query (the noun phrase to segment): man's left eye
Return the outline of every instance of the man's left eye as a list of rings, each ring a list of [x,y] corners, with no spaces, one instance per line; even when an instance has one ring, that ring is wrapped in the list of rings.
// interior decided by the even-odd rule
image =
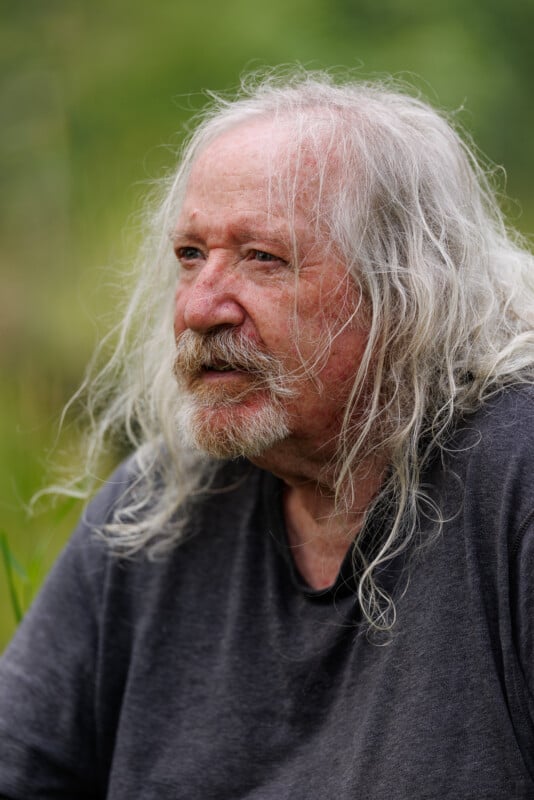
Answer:
[[[195,247],[189,246],[177,248],[176,254],[179,261],[190,261],[195,260],[201,257],[201,253],[199,249]]]
[[[285,263],[281,258],[265,251],[257,250],[252,250],[249,254],[249,259],[265,263],[274,262]]]

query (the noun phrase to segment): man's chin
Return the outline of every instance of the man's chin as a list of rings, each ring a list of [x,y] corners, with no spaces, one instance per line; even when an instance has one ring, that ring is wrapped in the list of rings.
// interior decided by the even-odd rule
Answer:
[[[261,455],[287,437],[289,432],[286,413],[277,403],[271,402],[256,403],[250,406],[196,407],[195,400],[183,403],[178,420],[180,429],[188,445],[212,457],[222,459],[231,459],[241,457],[253,458]]]

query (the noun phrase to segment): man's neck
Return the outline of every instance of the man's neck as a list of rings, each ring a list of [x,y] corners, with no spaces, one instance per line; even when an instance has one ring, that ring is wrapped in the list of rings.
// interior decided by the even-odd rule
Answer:
[[[368,465],[362,465],[358,476],[354,476],[354,501],[351,510],[340,512],[336,509],[334,488],[320,471],[319,465],[309,461],[299,464],[297,460],[287,459],[280,469],[281,462],[268,464],[268,458],[255,460],[259,465],[281,478],[285,482],[284,499],[284,513],[289,543],[294,561],[301,575],[312,588],[321,589],[334,584],[346,554],[362,527],[367,509],[380,489],[385,475],[385,460]]]
[[[312,588],[319,589],[326,588],[335,582],[346,554],[363,525],[366,510],[379,489],[382,481],[381,476],[369,481],[364,494],[360,489],[358,502],[350,512],[336,513],[333,496],[326,496],[315,486],[309,484],[299,487],[286,486],[284,494],[284,513],[289,543],[294,561],[301,575]]]
[[[286,485],[283,504],[288,540],[294,562],[301,575],[312,588],[321,589],[333,584],[338,574],[342,562],[351,543],[361,526],[361,520],[356,518],[351,526],[348,520],[332,514],[332,506],[328,499],[320,496],[316,488],[310,486],[295,488]]]

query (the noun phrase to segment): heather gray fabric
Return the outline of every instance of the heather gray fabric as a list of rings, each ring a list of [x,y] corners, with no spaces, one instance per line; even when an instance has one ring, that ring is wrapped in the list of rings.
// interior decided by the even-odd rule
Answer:
[[[309,590],[295,573],[285,545],[278,481],[241,461],[225,466],[219,478],[223,485],[243,476],[237,488],[204,499],[188,539],[165,560],[151,562],[142,557],[120,562],[81,524],[51,575],[0,666],[0,793],[10,798],[111,798],[115,800],[299,800],[324,799],[407,800],[534,797],[533,600],[534,536],[534,396],[531,390],[510,391],[460,427],[443,464],[438,458],[425,479],[449,519],[441,535],[412,559],[408,587],[398,560],[383,571],[381,582],[397,589],[399,621],[392,640],[386,647],[371,643],[362,632],[348,558],[334,587],[322,593]],[[90,507],[90,518],[102,520],[124,489],[128,469],[122,468]],[[387,511],[378,509],[363,535],[369,549],[387,524]],[[432,523],[421,520],[423,540]]]

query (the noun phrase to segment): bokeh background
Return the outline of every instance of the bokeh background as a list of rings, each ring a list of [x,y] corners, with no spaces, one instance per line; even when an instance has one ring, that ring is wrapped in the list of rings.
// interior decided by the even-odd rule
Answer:
[[[64,501],[32,518],[26,512],[30,496],[50,479],[51,464],[70,460],[69,442],[78,436],[74,425],[56,442],[57,425],[62,406],[78,385],[95,342],[109,324],[122,282],[119,271],[133,258],[138,242],[137,218],[148,184],[171,167],[185,123],[204,102],[203,89],[230,90],[245,70],[298,62],[313,68],[349,67],[365,78],[392,74],[411,83],[434,104],[457,112],[457,116],[492,162],[506,167],[506,210],[512,223],[527,235],[534,230],[534,104],[530,93],[534,77],[534,0],[450,0],[446,3],[423,0],[159,0],[0,0],[0,427],[1,445],[0,468],[0,651],[16,628],[13,588],[23,609],[29,602],[71,530],[81,507]]]

